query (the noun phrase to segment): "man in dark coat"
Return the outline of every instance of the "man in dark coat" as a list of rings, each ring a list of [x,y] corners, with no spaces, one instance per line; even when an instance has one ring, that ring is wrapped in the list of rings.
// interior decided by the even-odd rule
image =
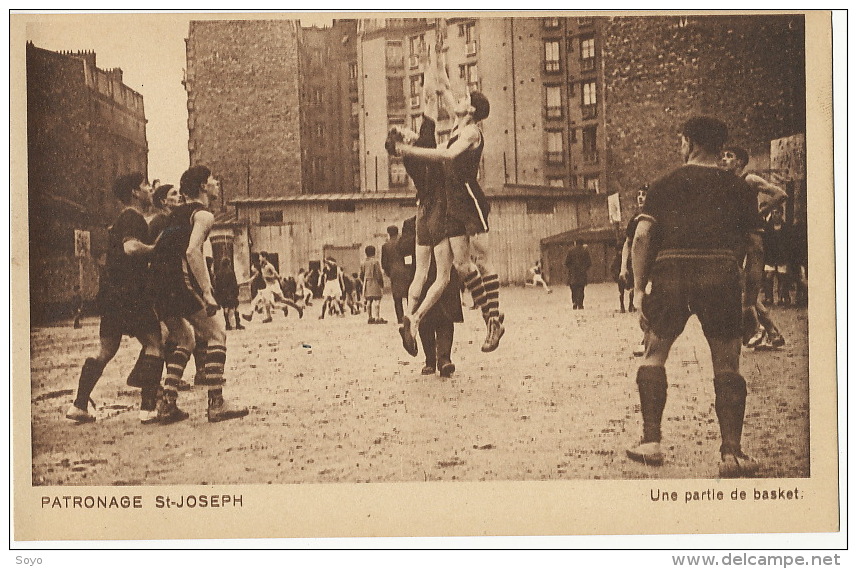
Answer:
[[[455,370],[455,366],[451,361],[451,352],[454,334],[454,324],[463,322],[460,290],[461,284],[457,271],[451,267],[450,280],[436,304],[431,307],[419,324],[419,335],[425,356],[425,364],[422,370],[422,375],[433,375],[437,370],[441,377],[448,378]],[[411,256],[415,254],[416,233],[414,216],[403,222],[402,233],[398,243],[399,252],[404,256]],[[429,272],[420,297],[421,301],[425,296],[426,292],[435,279],[437,270],[435,261],[432,255]]]
[[[592,263],[588,248],[578,240],[574,240],[573,245],[566,257],[565,262],[568,278],[568,283],[571,290],[573,309],[584,309],[584,290],[587,283],[587,279],[588,271]]]
[[[403,300],[408,294],[408,290],[411,277],[410,272],[405,264],[404,257],[398,250],[399,232],[397,226],[388,226],[387,231],[389,238],[381,247],[381,267],[384,273],[391,281],[391,289],[397,321],[401,325],[404,314],[403,307]]]

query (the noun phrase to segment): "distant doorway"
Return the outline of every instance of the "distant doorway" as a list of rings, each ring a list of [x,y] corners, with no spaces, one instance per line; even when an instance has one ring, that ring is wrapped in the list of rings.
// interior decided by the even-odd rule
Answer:
[[[337,265],[347,274],[351,274],[359,271],[362,260],[362,253],[359,245],[355,245],[346,247],[325,245],[323,250],[324,258],[333,257],[336,261]]]

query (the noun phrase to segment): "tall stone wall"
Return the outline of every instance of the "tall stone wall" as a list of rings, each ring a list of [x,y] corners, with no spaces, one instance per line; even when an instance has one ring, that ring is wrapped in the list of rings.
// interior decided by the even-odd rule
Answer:
[[[747,147],[758,165],[767,168],[767,155],[771,140],[805,131],[804,19],[799,15],[639,17],[616,17],[605,20],[604,45],[608,163],[607,172],[610,187],[622,191],[623,219],[634,208],[636,189],[681,164],[678,132],[682,122],[696,113],[719,117],[730,125],[730,141]]]
[[[188,67],[186,85],[188,96],[190,163],[208,165],[221,181],[225,200],[246,196],[266,196],[300,194],[302,188],[299,78],[301,74],[298,53],[299,24],[295,20],[191,21],[187,49]]]

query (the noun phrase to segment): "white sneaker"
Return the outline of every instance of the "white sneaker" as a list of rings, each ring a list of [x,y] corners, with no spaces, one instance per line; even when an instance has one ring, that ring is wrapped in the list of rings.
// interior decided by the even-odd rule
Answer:
[[[626,450],[626,455],[634,461],[653,466],[659,466],[663,464],[664,460],[664,456],[659,442],[641,443],[636,446]]]
[[[66,418],[70,420],[74,421],[78,423],[87,423],[96,421],[96,417],[88,412],[87,410],[83,410],[79,408],[72,404],[69,408],[66,414]]]
[[[153,410],[143,410],[141,409],[139,413],[140,422],[143,424],[152,424],[158,422],[158,413],[157,409]]]

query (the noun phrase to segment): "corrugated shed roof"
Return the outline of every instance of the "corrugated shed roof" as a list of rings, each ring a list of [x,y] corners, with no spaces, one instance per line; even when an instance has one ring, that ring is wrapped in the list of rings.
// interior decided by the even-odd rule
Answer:
[[[361,192],[357,193],[338,193],[316,194],[306,194],[282,196],[256,197],[242,197],[233,199],[229,203],[242,205],[290,203],[297,202],[320,202],[343,201],[383,201],[414,200],[416,195],[412,192]]]
[[[548,245],[558,243],[565,243],[577,239],[585,241],[601,241],[612,242],[616,241],[618,236],[617,229],[612,227],[604,227],[600,228],[580,228],[547,237],[540,240],[541,245]]]
[[[239,221],[235,212],[233,211],[228,211],[224,212],[216,212],[215,214],[214,225],[242,225]]]
[[[239,205],[258,205],[303,202],[321,202],[344,201],[364,202],[373,201],[392,201],[411,200],[415,199],[415,193],[411,191],[391,192],[325,193],[259,197],[237,197],[228,203]],[[606,195],[585,191],[534,185],[518,185],[508,184],[498,188],[485,188],[486,197],[494,199],[533,198],[543,198],[565,200],[593,197],[602,197],[606,199]]]

